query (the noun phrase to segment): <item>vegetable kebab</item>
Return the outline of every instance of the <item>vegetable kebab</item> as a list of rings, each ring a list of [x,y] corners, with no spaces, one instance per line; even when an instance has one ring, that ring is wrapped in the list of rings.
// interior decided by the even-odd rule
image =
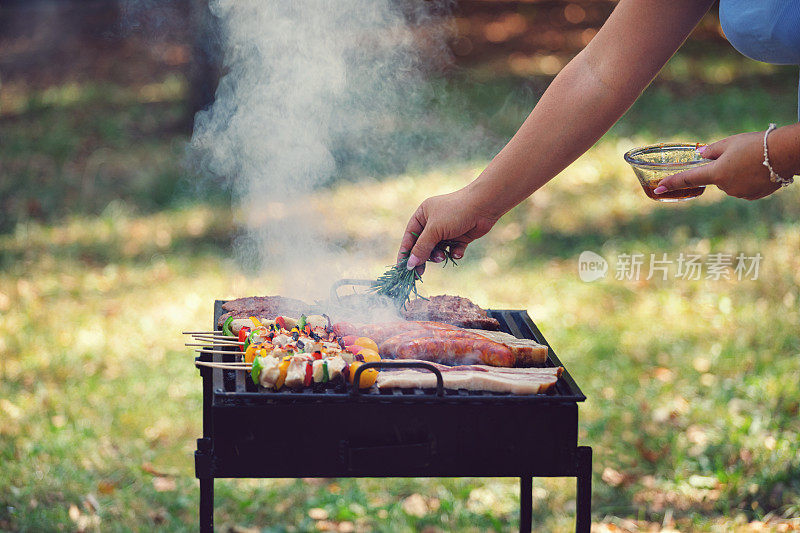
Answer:
[[[274,320],[261,321],[255,317],[244,319],[227,318],[223,326],[223,335],[237,338],[244,352],[244,362],[252,364],[250,375],[254,383],[263,387],[278,390],[285,386],[294,389],[326,384],[343,385],[345,381],[352,384],[356,369],[366,362],[377,362],[381,360],[376,342],[368,338],[350,336],[338,340],[328,318],[322,315],[303,315],[298,319],[278,315]],[[361,373],[359,388],[369,388],[377,381],[378,371],[374,369],[366,369]]]

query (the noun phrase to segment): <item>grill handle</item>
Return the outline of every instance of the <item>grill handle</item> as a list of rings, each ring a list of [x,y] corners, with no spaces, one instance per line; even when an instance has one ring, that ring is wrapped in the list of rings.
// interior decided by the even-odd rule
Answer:
[[[375,284],[375,280],[345,278],[339,280],[332,284],[330,291],[330,299],[337,305],[342,305],[338,293],[339,288],[343,286],[363,286],[370,287]]]
[[[378,369],[383,368],[416,368],[430,371],[434,373],[437,381],[436,392],[436,396],[442,397],[444,394],[444,385],[442,375],[438,368],[431,364],[426,362],[414,361],[382,361],[378,362],[370,362],[359,366],[356,371],[353,380],[353,385],[351,389],[351,396],[358,396],[360,393],[360,378],[363,371],[367,369],[374,368]]]

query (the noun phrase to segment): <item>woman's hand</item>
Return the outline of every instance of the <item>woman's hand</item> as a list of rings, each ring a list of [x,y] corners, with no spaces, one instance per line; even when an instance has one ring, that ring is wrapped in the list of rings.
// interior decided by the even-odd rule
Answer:
[[[420,275],[424,270],[425,261],[442,262],[445,257],[441,243],[446,240],[453,258],[460,259],[463,255],[468,244],[487,233],[497,221],[500,215],[492,213],[481,207],[469,186],[452,193],[428,198],[419,206],[409,221],[402,239],[398,255],[398,262],[410,252],[408,268],[416,268]]]
[[[753,132],[731,136],[697,150],[703,158],[715,160],[710,163],[668,177],[662,180],[654,192],[658,194],[674,190],[713,184],[730,196],[751,200],[762,198],[776,191],[780,186],[770,180],[769,172],[764,165],[763,140],[764,132]],[[776,132],[772,132],[769,139],[771,148],[772,135]],[[774,160],[772,150],[770,150],[770,159]]]

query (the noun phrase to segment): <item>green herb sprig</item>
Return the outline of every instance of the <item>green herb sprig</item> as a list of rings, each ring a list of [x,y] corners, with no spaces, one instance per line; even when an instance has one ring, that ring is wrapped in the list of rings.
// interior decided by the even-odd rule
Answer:
[[[410,252],[407,252],[402,260],[394,265],[389,266],[387,270],[380,276],[375,281],[368,291],[391,299],[397,303],[399,307],[405,307],[406,303],[410,301],[411,294],[418,298],[427,299],[420,295],[417,289],[416,282],[422,283],[421,276],[417,273],[416,268],[409,270],[407,264]],[[451,248],[455,243],[444,241],[435,248],[443,251],[445,258],[443,267],[450,262],[457,266],[456,262],[452,255]]]

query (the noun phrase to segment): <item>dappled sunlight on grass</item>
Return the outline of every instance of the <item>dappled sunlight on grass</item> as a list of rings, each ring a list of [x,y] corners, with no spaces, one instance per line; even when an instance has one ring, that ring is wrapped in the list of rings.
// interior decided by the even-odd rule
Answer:
[[[169,74],[159,81],[132,87],[122,87],[110,84],[105,84],[70,82],[33,91],[22,83],[5,84],[0,95],[0,117],[15,115],[44,108],[64,108],[84,104],[96,105],[101,104],[128,105],[134,103],[176,102],[186,97],[186,79],[176,74]]]

